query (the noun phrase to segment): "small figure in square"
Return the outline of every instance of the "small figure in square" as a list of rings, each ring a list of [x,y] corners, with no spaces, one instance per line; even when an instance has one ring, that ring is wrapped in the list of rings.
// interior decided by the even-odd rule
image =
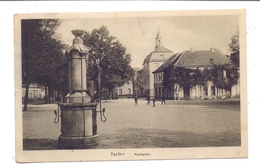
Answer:
[[[164,94],[161,99],[161,105],[164,103],[166,106],[165,98]]]
[[[155,107],[155,96],[153,99],[153,107]]]
[[[150,96],[148,94],[147,99],[147,105],[150,105]]]
[[[138,99],[137,95],[134,96],[135,104],[136,105],[138,105]]]

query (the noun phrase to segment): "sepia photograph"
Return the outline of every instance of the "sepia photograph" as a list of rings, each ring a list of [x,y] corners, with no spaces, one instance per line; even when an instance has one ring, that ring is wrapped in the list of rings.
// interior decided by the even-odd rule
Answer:
[[[15,92],[16,142],[16,162],[88,161],[119,160],[188,159],[201,158],[239,158],[248,156],[247,125],[246,38],[246,10],[199,10],[197,11],[158,11],[83,13],[60,13],[18,14],[14,16],[15,61]]]

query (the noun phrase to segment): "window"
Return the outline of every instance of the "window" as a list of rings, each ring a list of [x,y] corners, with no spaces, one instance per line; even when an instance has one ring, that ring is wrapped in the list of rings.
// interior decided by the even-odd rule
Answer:
[[[115,89],[115,94],[118,95],[118,89]]]
[[[159,63],[154,63],[156,70],[159,66]]]
[[[119,95],[122,95],[122,89],[119,89]]]
[[[155,74],[154,77],[155,82],[156,82],[160,81],[158,79],[158,74]]]
[[[131,94],[131,88],[128,88],[128,94]]]
[[[161,73],[161,81],[163,81],[163,73]]]
[[[159,81],[163,81],[163,73],[162,73],[158,74],[159,79],[158,77],[158,79]]]
[[[164,59],[164,54],[159,55]]]

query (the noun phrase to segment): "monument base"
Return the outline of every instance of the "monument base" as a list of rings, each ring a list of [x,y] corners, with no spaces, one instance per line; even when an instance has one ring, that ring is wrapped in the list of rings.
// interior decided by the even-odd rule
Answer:
[[[97,134],[93,136],[83,137],[69,137],[59,136],[58,144],[58,148],[61,149],[93,149],[97,148],[99,141],[99,134]]]

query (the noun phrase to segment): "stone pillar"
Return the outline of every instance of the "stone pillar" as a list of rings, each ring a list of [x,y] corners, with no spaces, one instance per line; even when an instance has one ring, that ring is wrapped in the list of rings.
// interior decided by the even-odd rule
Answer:
[[[91,99],[87,92],[87,80],[86,76],[87,72],[87,63],[89,48],[83,45],[83,39],[79,36],[83,35],[83,31],[77,30],[73,30],[72,32],[75,36],[73,41],[73,45],[66,51],[66,55],[68,56],[69,60],[69,84],[70,93],[66,97],[66,103],[59,104],[61,111],[61,135],[59,136],[58,147],[62,149],[79,149],[94,148],[97,146],[99,138],[97,133],[96,116],[96,111],[97,103],[91,102]]]
[[[218,90],[216,86],[215,87],[215,95],[217,99],[218,97]]]
[[[83,45],[83,41],[78,35],[73,41],[73,45],[67,50],[66,54],[68,55],[69,59],[69,79],[70,93],[67,97],[67,102],[70,103],[84,103],[89,102],[91,101],[90,97],[86,93],[87,89],[86,78],[86,71],[87,67],[86,63],[87,55],[89,49],[85,46]]]
[[[191,87],[190,89],[191,91],[190,98],[195,99],[196,97],[196,85],[195,87]]]
[[[198,85],[195,85],[195,99],[198,99]]]
[[[211,84],[212,86],[211,82],[208,82],[207,93],[208,91],[208,98],[211,98]]]

